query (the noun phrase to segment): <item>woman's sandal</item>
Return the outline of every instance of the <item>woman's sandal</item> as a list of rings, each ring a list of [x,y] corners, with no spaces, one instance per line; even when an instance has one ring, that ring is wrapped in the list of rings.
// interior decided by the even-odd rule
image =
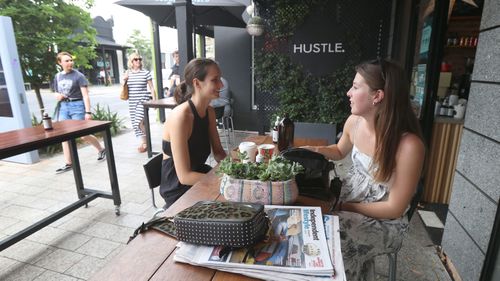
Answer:
[[[147,151],[147,144],[144,143],[142,144],[137,148],[138,152],[143,153]]]

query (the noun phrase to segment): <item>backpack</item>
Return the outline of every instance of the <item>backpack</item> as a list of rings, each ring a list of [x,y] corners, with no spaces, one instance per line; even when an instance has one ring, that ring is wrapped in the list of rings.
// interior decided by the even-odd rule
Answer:
[[[295,178],[299,189],[299,194],[305,196],[325,200],[330,200],[339,196],[342,183],[335,170],[335,164],[325,158],[322,154],[303,148],[290,148],[281,152],[282,156],[290,161],[297,162],[303,166],[305,170],[303,173],[297,174]],[[331,181],[329,175],[329,174],[332,169],[334,172],[335,176]]]

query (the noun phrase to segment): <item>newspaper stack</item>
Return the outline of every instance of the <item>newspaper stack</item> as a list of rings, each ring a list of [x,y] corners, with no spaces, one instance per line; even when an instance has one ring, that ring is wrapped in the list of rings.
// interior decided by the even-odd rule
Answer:
[[[249,249],[239,249],[225,253],[223,247],[203,246],[180,242],[174,257],[175,261],[211,268],[222,271],[237,273],[256,278],[267,280],[331,280],[340,281],[345,280],[344,268],[340,248],[338,217],[329,215],[323,216],[319,207],[273,206],[266,206],[265,210],[271,222],[269,236],[266,240]]]

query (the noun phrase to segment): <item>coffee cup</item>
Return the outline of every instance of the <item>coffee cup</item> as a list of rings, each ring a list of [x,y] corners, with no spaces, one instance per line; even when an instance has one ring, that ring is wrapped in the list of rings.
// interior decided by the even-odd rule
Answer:
[[[241,142],[238,148],[240,149],[238,150],[242,153],[246,152],[247,156],[246,159],[243,160],[243,163],[254,162],[255,162],[256,158],[257,150],[257,145],[253,142]]]
[[[454,106],[454,118],[457,119],[463,119],[465,114],[465,106],[460,104]]]
[[[274,152],[275,146],[272,144],[262,144],[258,146],[258,153],[263,156],[264,162],[268,162],[272,157]]]
[[[449,98],[449,104],[453,106],[458,104],[458,103],[459,98],[458,95],[450,95]]]

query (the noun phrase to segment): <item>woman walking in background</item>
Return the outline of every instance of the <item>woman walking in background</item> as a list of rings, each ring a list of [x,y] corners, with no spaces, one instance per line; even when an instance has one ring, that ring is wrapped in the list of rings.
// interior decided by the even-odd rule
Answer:
[[[129,56],[128,63],[128,69],[124,76],[123,83],[127,82],[129,97],[129,112],[133,130],[139,141],[138,151],[141,153],[145,152],[147,148],[144,125],[144,110],[143,103],[152,99],[155,99],[156,95],[153,85],[150,71],[142,69],[142,57],[137,53],[133,53]],[[148,92],[148,85],[151,92]]]
[[[57,62],[62,67],[62,71],[57,74],[53,81],[53,89],[55,93],[55,97],[60,103],[58,114],[58,121],[67,120],[91,120],[92,116],[90,102],[88,87],[88,82],[84,75],[77,70],[73,69],[74,64],[73,57],[69,52],[60,52],[57,56]],[[62,143],[65,165],[57,169],[55,173],[62,173],[72,169],[72,159],[70,153],[68,141]],[[106,156],[106,150],[100,144],[97,138],[92,135],[82,137],[84,140],[94,146],[98,152],[97,158],[98,162],[104,160]]]

